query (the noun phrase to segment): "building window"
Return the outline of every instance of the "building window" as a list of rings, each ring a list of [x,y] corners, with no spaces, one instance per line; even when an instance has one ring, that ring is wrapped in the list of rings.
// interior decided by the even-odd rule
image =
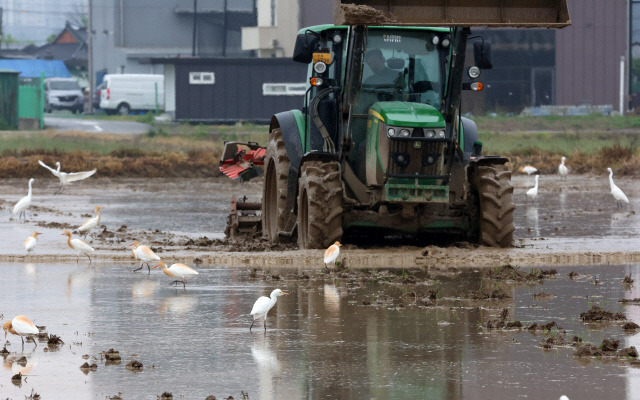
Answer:
[[[304,95],[306,91],[306,83],[263,83],[263,96],[281,96]]]
[[[207,84],[211,85],[215,83],[215,77],[214,72],[189,72],[189,84]]]

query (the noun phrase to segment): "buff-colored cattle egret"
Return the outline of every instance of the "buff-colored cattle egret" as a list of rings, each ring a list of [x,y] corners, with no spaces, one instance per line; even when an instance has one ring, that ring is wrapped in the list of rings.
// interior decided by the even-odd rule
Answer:
[[[538,171],[536,168],[530,165],[527,165],[520,168],[520,171],[528,174],[529,175]]]
[[[250,332],[256,320],[262,319],[264,322],[264,329],[266,333],[266,319],[268,311],[275,305],[279,296],[289,294],[279,289],[274,289],[271,293],[270,297],[262,296],[254,303],[252,310],[250,314],[254,317],[250,328]]]
[[[18,214],[18,219],[20,219],[20,216],[24,214],[23,220],[26,219],[26,209],[30,206],[32,198],[32,183],[34,182],[34,178],[31,178],[28,182],[28,194],[17,202],[14,206],[12,210],[12,215]]]
[[[343,245],[336,241],[335,243],[328,247],[325,251],[324,256],[324,260],[325,268],[329,269],[328,268],[328,264],[334,263],[334,268],[336,264],[335,264],[339,254],[340,248]]]
[[[19,315],[14,318],[10,321],[5,322],[2,327],[5,333],[5,340],[7,336],[7,332],[20,336],[22,341],[22,345],[24,346],[24,341],[23,336],[27,336],[27,337],[35,335],[39,333],[38,329],[32,321],[23,315]],[[34,344],[37,346],[35,339],[33,339]]]
[[[621,202],[629,203],[629,201],[627,197],[624,193],[619,187],[614,184],[612,176],[613,176],[613,172],[611,168],[607,168],[607,169],[609,173],[609,179],[611,191],[611,193],[615,199],[617,204],[617,206],[618,210],[621,206]]]
[[[37,243],[37,236],[41,234],[40,232],[34,231],[31,236],[28,237],[24,242],[24,246],[28,254],[32,251],[33,251]]]
[[[96,206],[95,209],[96,216],[89,219],[82,225],[76,229],[80,232],[86,232],[84,237],[87,238],[86,237],[90,230],[99,225],[100,225],[101,216],[100,214],[100,210],[104,209],[106,207],[100,206]]]
[[[150,275],[150,269],[149,262],[155,261],[159,261],[162,259],[152,251],[148,246],[144,245],[140,245],[139,242],[135,241],[128,246],[133,246],[132,251],[134,258],[139,258],[142,262],[139,268],[132,270],[135,272],[143,268],[144,264],[146,264]]]
[[[68,246],[77,252],[78,256],[77,263],[79,260],[80,254],[86,255],[89,259],[91,264],[91,257],[88,255],[94,251],[94,249],[83,241],[81,239],[73,238],[71,232],[67,229],[60,235],[65,235],[69,238],[67,240]]]
[[[561,159],[561,163],[558,168],[558,172],[563,179],[566,179],[566,177],[568,174],[568,169],[565,165],[566,156],[565,158],[564,155]]]
[[[178,283],[183,283],[183,288],[186,289],[186,279],[198,275],[198,272],[186,265],[179,263],[173,264],[168,268],[165,262],[160,262],[159,264],[153,267],[154,269],[160,267],[162,268],[162,272],[169,277],[176,278],[176,280],[170,283],[170,286],[174,284],[177,286]]]
[[[56,162],[57,169],[55,170],[45,164],[39,160],[39,164],[44,167],[51,171],[51,173],[59,179],[60,183],[60,187],[54,194],[60,193],[64,190],[65,186],[69,184],[74,181],[83,180],[93,175],[98,169],[95,169],[88,171],[68,173],[60,171],[61,167],[60,163]]]
[[[527,200],[531,200],[532,204],[534,202],[537,196],[538,192],[538,187],[539,175],[535,175],[535,185],[534,187],[527,190],[526,194]]]

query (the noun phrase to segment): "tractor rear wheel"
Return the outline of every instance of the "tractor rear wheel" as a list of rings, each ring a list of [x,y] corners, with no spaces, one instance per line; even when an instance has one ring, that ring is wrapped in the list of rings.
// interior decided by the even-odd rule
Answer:
[[[513,188],[511,181],[511,172],[506,165],[489,165],[487,166],[477,166],[475,176],[475,185],[478,191],[479,221],[479,243],[494,247],[511,247],[513,240],[513,233],[515,228],[513,223],[514,219],[513,214],[515,207],[512,200]]]
[[[343,210],[342,205],[342,186],[340,166],[338,162],[331,162],[311,161],[303,164],[299,181],[298,214],[298,241],[299,247],[305,249],[324,248],[341,239],[343,234],[342,223]]]
[[[292,230],[295,217],[293,210],[286,210],[287,187],[290,162],[287,155],[281,129],[277,128],[269,134],[269,142],[266,149],[265,162],[265,178],[263,189],[262,221],[263,233],[268,240],[274,243],[280,242],[282,239],[279,235],[280,232]]]

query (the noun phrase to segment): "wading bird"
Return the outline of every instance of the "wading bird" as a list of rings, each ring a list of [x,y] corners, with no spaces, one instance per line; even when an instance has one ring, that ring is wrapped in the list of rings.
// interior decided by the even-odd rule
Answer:
[[[31,236],[28,237],[24,242],[24,246],[28,254],[33,251],[37,243],[37,236],[41,234],[40,232],[34,231]]]
[[[536,168],[530,165],[527,165],[520,168],[520,171],[528,174],[529,175],[538,171]]]
[[[24,340],[23,336],[29,337],[35,335],[39,333],[38,329],[31,320],[26,317],[22,315],[18,315],[10,321],[5,322],[2,326],[5,333],[5,340],[7,336],[7,332],[17,335],[21,337],[23,348],[24,346]],[[37,347],[36,339],[32,339],[36,347]]]
[[[95,252],[93,248],[80,239],[74,238],[72,240],[72,233],[67,229],[60,235],[65,235],[69,238],[67,240],[68,246],[77,252],[78,256],[77,263],[79,260],[80,254],[86,255],[89,259],[91,265],[91,259],[89,255],[90,253]]]
[[[68,173],[60,171],[61,167],[60,162],[56,162],[57,169],[55,170],[45,164],[39,160],[39,164],[44,167],[51,171],[51,173],[59,179],[60,183],[60,187],[54,194],[61,193],[64,189],[64,187],[72,182],[85,179],[89,177],[95,173],[98,169],[94,169],[90,171],[76,172]]]
[[[337,259],[339,254],[340,248],[343,245],[336,241],[335,243],[328,247],[325,251],[324,256],[324,260],[325,268],[329,269],[328,268],[328,264],[333,263],[335,269]]]
[[[106,207],[100,206],[96,206],[95,209],[96,216],[87,220],[84,224],[76,229],[80,232],[86,232],[84,238],[86,238],[86,237],[90,231],[90,230],[99,225],[100,225],[101,216],[100,214],[100,210],[104,209]]]
[[[144,264],[146,264],[150,275],[150,269],[149,262],[155,261],[159,261],[162,259],[152,251],[148,246],[144,245],[140,245],[139,242],[135,241],[128,246],[133,246],[132,251],[134,258],[139,258],[142,262],[139,268],[132,270],[135,272],[143,268]]]
[[[177,286],[178,283],[183,283],[183,288],[186,289],[186,279],[198,275],[198,272],[186,265],[179,263],[173,264],[168,268],[165,262],[160,262],[159,264],[153,267],[154,269],[160,267],[162,268],[162,272],[169,277],[176,278],[176,280],[170,283],[170,286],[174,284]]]
[[[609,173],[609,180],[611,189],[611,193],[615,199],[617,204],[617,206],[618,210],[621,206],[622,202],[629,203],[629,201],[627,197],[624,193],[619,187],[614,184],[612,176],[613,176],[613,173],[611,168],[607,168],[607,169]]]
[[[537,196],[538,192],[538,187],[539,175],[535,175],[535,185],[534,187],[527,190],[526,194],[527,200],[531,200],[532,204],[534,202]]]
[[[17,202],[14,206],[12,210],[12,215],[18,214],[18,219],[20,219],[20,215],[24,215],[22,220],[26,219],[26,210],[30,205],[32,197],[32,183],[34,182],[34,178],[31,178],[28,183],[28,194]]]
[[[568,169],[565,165],[566,156],[565,158],[564,155],[561,159],[561,163],[558,168],[558,172],[563,179],[566,179],[566,177],[568,174]]]
[[[264,329],[266,333],[266,319],[268,311],[275,305],[279,296],[284,295],[288,295],[288,293],[284,292],[279,289],[274,289],[271,293],[270,297],[262,296],[254,303],[252,310],[250,314],[254,317],[250,328],[250,332],[256,320],[262,319],[264,322]]]

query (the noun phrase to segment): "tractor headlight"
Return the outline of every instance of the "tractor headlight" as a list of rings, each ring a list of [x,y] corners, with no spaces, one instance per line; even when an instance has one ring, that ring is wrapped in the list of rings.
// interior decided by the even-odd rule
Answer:
[[[410,133],[409,129],[404,128],[400,130],[400,136],[403,137],[409,137],[411,132]]]
[[[437,133],[437,137],[440,138],[444,138],[446,134],[445,130],[439,130]]]
[[[327,64],[321,61],[319,61],[314,64],[314,71],[319,74],[320,74],[324,73],[327,69]]]
[[[450,44],[450,38],[448,37],[446,37],[442,39],[441,43],[442,47],[447,48]]]
[[[395,129],[390,127],[389,129],[388,127],[387,133],[388,137],[394,137],[396,133]]]
[[[473,79],[475,79],[479,77],[480,75],[480,71],[479,67],[475,66],[471,66],[468,70],[468,76]]]
[[[434,130],[426,130],[424,135],[426,136],[424,137],[431,139],[429,138],[434,138],[436,134]]]

